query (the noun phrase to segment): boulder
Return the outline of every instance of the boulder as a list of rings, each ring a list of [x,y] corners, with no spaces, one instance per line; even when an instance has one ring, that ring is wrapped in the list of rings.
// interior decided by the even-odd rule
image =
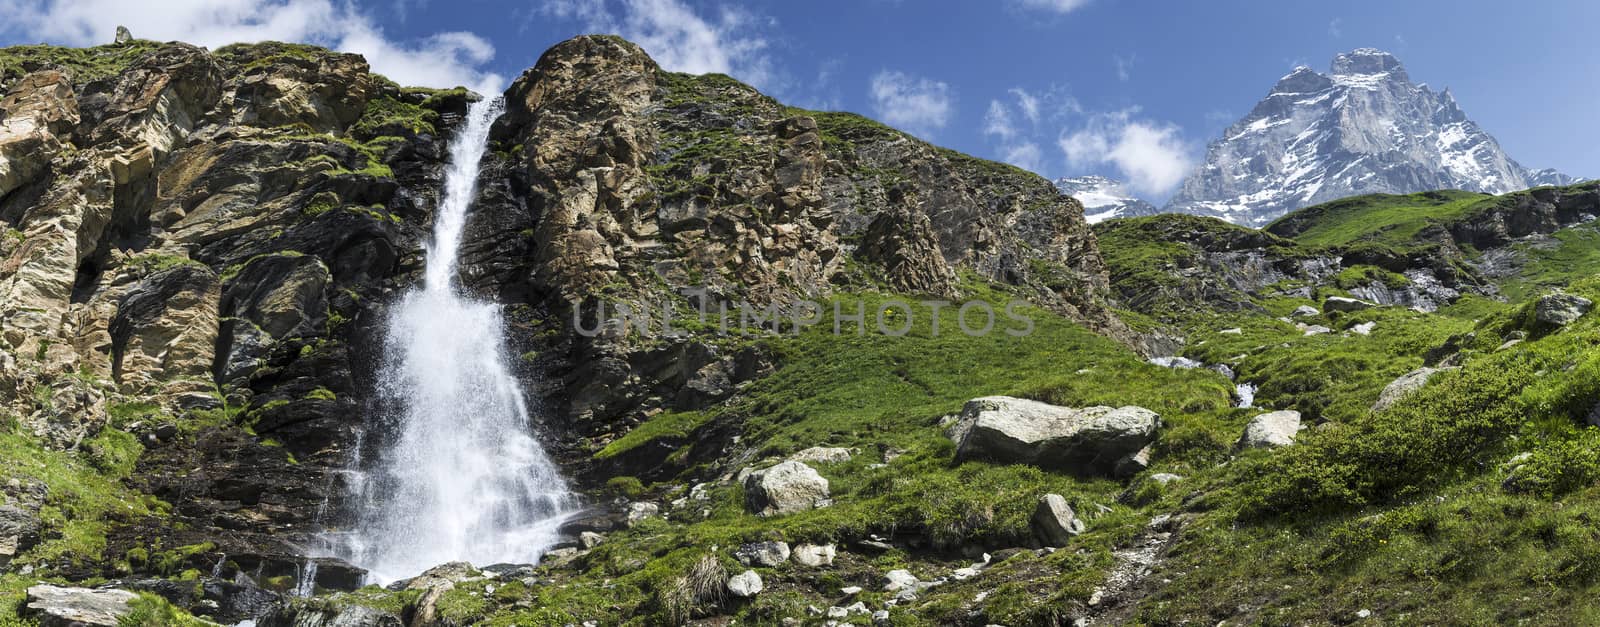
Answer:
[[[1319,315],[1320,312],[1315,308],[1307,305],[1302,305],[1295,308],[1290,315],[1293,317],[1306,317]]]
[[[1116,463],[1113,472],[1114,477],[1121,479],[1130,478],[1149,468],[1152,451],[1150,446],[1146,446],[1135,453],[1123,458]]]
[[[1593,308],[1593,301],[1579,296],[1559,292],[1542,296],[1535,304],[1534,311],[1536,322],[1547,328],[1556,328],[1563,327],[1575,321]]]
[[[1386,410],[1408,395],[1424,386],[1431,377],[1442,370],[1428,367],[1422,367],[1401,376],[1385,386],[1380,395],[1370,409],[1374,412],[1381,412]]]
[[[1323,310],[1325,313],[1338,312],[1353,312],[1366,310],[1377,306],[1373,303],[1358,299],[1343,297],[1333,296],[1327,298],[1323,304]]]
[[[590,531],[584,531],[579,534],[578,542],[585,549],[591,549],[603,543],[606,536]]]
[[[831,544],[822,545],[808,544],[800,544],[793,548],[791,556],[795,563],[805,566],[812,567],[828,566],[832,564],[836,555],[835,545]]]
[[[853,456],[848,448],[832,447],[811,447],[798,452],[788,458],[790,460],[805,463],[832,464],[848,461]]]
[[[483,576],[482,572],[471,564],[463,561],[442,564],[431,568],[414,578],[406,581],[401,589],[406,590],[427,590],[445,584],[453,584],[477,579]]]
[[[1135,454],[1153,441],[1161,422],[1157,414],[1147,409],[1132,406],[1117,408],[1106,407],[1068,408],[1013,397],[993,396],[968,401],[949,435],[957,443],[956,460],[980,459],[1005,463],[1025,463],[1087,475],[1110,475],[1119,460]]]
[[[1320,325],[1309,325],[1302,329],[1305,336],[1321,335],[1331,333],[1332,329],[1328,327]]]
[[[1267,448],[1293,445],[1295,436],[1301,428],[1301,415],[1298,411],[1287,410],[1268,413],[1257,416],[1250,421],[1238,443],[1239,448]]]
[[[1030,526],[1034,534],[1044,545],[1057,547],[1066,546],[1072,538],[1085,530],[1085,523],[1076,517],[1075,513],[1063,497],[1056,494],[1046,494],[1039,499],[1032,517]]]
[[[648,518],[659,516],[660,510],[659,505],[649,502],[634,502],[627,505],[626,514],[626,522],[627,526],[631,527]]]
[[[786,461],[769,468],[753,472],[745,478],[744,486],[747,506],[750,511],[762,516],[784,515],[807,510],[826,505],[829,497],[829,482],[806,464],[795,461]]]
[[[744,544],[734,550],[733,555],[741,564],[748,566],[773,567],[786,562],[790,558],[791,550],[787,543],[779,541],[766,541]]]
[[[122,618],[131,612],[130,602],[137,598],[136,593],[117,589],[95,589],[67,587],[43,584],[30,587],[26,590],[25,613],[37,618],[40,627],[116,627]]]
[[[729,578],[726,584],[728,591],[736,597],[745,598],[750,598],[755,596],[763,590],[764,585],[760,575],[750,569]]]
[[[918,578],[911,574],[908,570],[900,569],[888,571],[885,576],[886,582],[882,590],[893,592],[908,589],[915,589],[920,582]]]

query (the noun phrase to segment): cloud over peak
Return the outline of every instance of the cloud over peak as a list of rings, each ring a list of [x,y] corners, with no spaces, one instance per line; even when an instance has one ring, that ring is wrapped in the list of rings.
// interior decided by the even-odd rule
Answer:
[[[1136,192],[1151,196],[1162,196],[1171,192],[1194,167],[1196,162],[1191,145],[1182,138],[1181,129],[1174,124],[1137,119],[1137,107],[1114,112],[1095,114],[1079,129],[1061,134],[1057,143],[1070,165],[1076,168],[1089,168],[1108,164],[1114,166]]]
[[[591,31],[615,33],[639,45],[666,70],[696,74],[725,73],[762,89],[771,89],[776,78],[768,53],[769,41],[762,34],[771,21],[735,7],[722,7],[711,17],[703,16],[679,0],[544,0],[539,11],[546,16],[577,21]]]

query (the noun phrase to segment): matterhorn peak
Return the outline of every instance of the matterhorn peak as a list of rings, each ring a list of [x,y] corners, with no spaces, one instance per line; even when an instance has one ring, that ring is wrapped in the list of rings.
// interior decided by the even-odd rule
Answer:
[[[1300,66],[1279,80],[1261,102],[1208,147],[1206,162],[1187,179],[1166,210],[1215,216],[1238,223],[1259,226],[1295,209],[1351,195],[1374,193],[1409,193],[1439,189],[1502,193],[1532,187],[1534,180],[1560,180],[1551,174],[1539,178],[1506,155],[1497,142],[1464,114],[1449,89],[1439,93],[1411,82],[1401,62],[1393,54],[1374,48],[1362,48],[1336,55],[1326,76]]]

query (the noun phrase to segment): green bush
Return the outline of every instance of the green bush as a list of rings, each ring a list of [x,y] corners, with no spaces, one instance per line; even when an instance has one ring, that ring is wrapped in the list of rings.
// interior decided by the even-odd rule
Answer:
[[[1588,428],[1576,437],[1548,442],[1531,452],[1527,459],[1515,467],[1503,485],[1508,491],[1534,494],[1550,500],[1590,486],[1600,479],[1600,429]]]

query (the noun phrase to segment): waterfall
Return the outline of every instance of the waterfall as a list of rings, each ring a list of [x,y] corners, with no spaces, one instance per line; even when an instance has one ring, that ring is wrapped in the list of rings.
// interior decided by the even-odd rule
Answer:
[[[556,528],[575,501],[565,482],[536,439],[528,406],[508,364],[500,306],[466,296],[456,285],[457,259],[490,127],[503,109],[496,98],[471,104],[467,119],[452,142],[432,239],[428,246],[424,283],[404,295],[389,311],[377,392],[380,410],[367,423],[375,451],[359,470],[358,487],[351,496],[356,526],[340,542],[339,556],[366,569],[379,584],[415,575],[432,566],[458,560],[483,565],[495,563],[535,563],[557,539]]]

